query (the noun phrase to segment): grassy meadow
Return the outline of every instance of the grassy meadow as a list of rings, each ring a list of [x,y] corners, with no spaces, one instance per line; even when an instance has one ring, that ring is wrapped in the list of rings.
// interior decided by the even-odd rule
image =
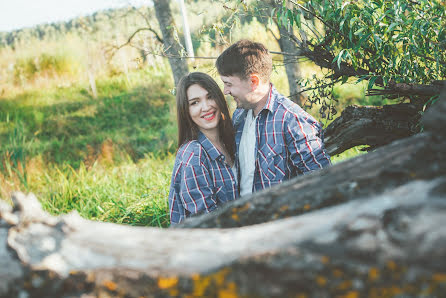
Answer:
[[[146,62],[141,62],[136,51],[131,48],[124,48],[111,60],[107,60],[100,40],[90,41],[68,34],[56,40],[30,40],[18,46],[0,48],[0,199],[9,200],[12,191],[34,192],[47,212],[57,215],[75,210],[83,217],[95,220],[136,225],[168,227],[167,199],[176,146],[177,129],[172,77],[167,59],[159,56],[148,56]],[[334,90],[339,111],[346,105],[356,103],[373,105],[373,99],[364,99],[365,84],[337,86]],[[279,47],[271,35],[255,19],[250,23],[235,27],[232,33],[234,40],[244,37],[243,32],[255,32],[270,49],[278,51]],[[282,93],[289,94],[284,68],[280,64],[280,57],[275,57],[278,61],[271,80]],[[190,63],[190,69],[209,73],[219,81],[212,60],[196,60]],[[201,56],[216,56],[220,50],[202,41],[195,50]],[[301,65],[301,74],[307,78],[318,73],[319,69],[307,62]],[[333,157],[333,162],[338,162],[361,153],[356,147],[339,156]],[[318,110],[315,106],[310,112],[319,119]],[[230,105],[234,109],[233,102],[228,98]]]

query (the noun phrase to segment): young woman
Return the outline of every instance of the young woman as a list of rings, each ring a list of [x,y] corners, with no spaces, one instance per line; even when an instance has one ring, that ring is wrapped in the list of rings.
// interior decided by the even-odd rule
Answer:
[[[177,101],[178,141],[179,148],[177,154],[172,175],[170,191],[168,200],[171,224],[177,224],[194,214],[205,213],[212,211],[225,202],[235,200],[238,196],[238,188],[234,162],[235,148],[234,133],[228,109],[223,93],[217,84],[209,75],[199,72],[194,72],[183,77],[178,84],[176,100]]]

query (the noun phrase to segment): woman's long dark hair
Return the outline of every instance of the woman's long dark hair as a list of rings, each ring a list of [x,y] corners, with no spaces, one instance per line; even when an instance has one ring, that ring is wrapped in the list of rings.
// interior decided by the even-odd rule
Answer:
[[[208,91],[210,97],[214,99],[222,113],[218,126],[220,140],[225,147],[232,160],[234,160],[235,152],[235,146],[234,131],[226,101],[224,96],[220,88],[213,78],[206,74],[201,72],[193,72],[181,78],[176,89],[177,114],[178,134],[178,147],[191,140],[197,140],[199,129],[190,117],[189,108],[189,104],[187,96],[187,91],[190,86],[196,84]]]

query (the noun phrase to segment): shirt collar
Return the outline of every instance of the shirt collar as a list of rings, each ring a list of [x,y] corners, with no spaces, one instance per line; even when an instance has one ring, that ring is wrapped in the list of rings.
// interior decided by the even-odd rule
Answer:
[[[199,131],[198,136],[198,140],[203,147],[209,155],[212,160],[216,160],[218,158],[223,155],[212,143],[201,131]]]
[[[268,99],[266,103],[262,109],[261,111],[266,110],[273,112],[274,107],[275,99],[277,95],[277,91],[273,85],[274,84],[270,83],[270,87]]]

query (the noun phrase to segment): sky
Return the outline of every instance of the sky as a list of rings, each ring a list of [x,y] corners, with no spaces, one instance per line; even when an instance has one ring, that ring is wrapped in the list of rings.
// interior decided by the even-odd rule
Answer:
[[[144,4],[148,4],[149,0],[0,0],[0,32],[13,30],[27,27],[31,27],[38,24],[65,21],[80,16],[90,15],[99,10],[125,6],[131,4],[136,6]]]

